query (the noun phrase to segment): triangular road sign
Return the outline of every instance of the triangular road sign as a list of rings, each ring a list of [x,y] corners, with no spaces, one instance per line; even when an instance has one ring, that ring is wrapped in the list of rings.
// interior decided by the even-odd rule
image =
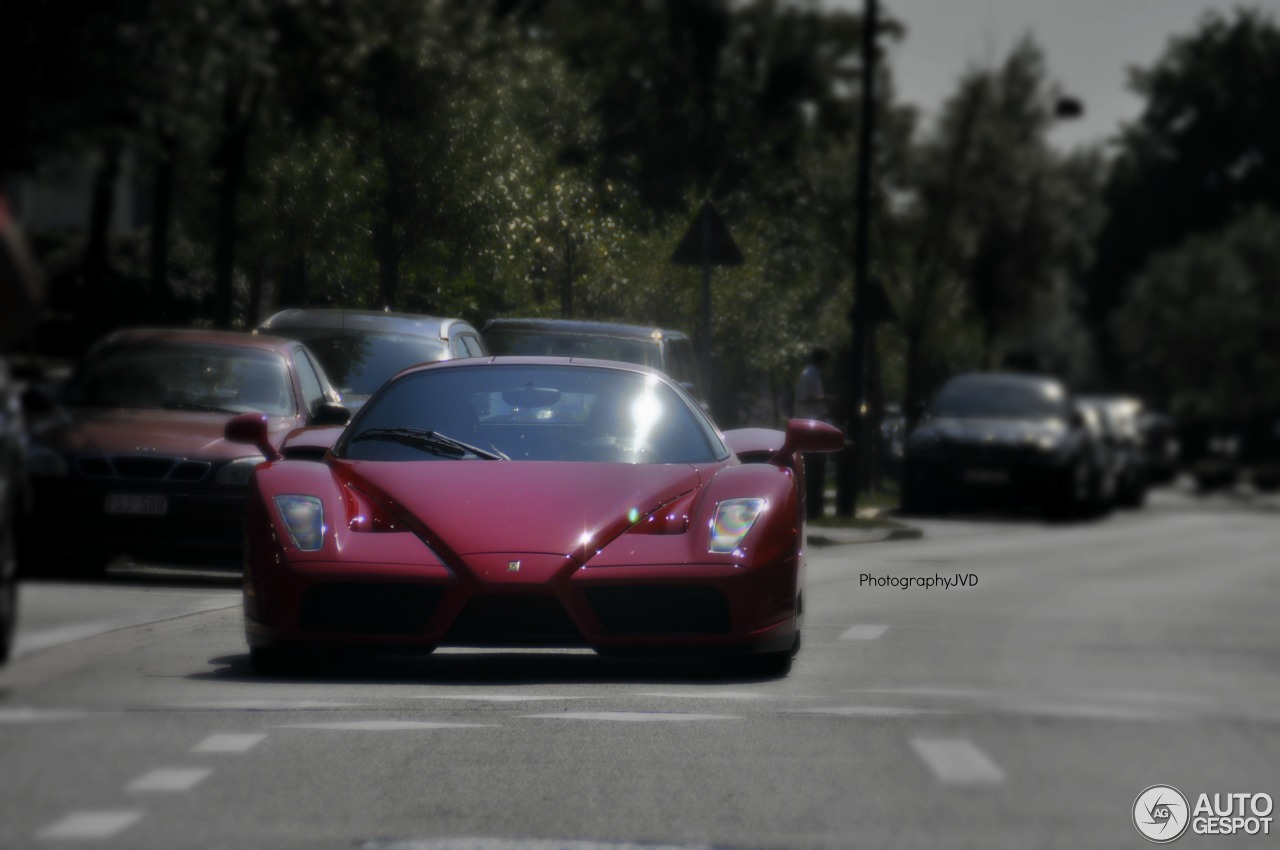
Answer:
[[[724,221],[712,203],[707,201],[702,206],[671,257],[671,262],[680,265],[703,265],[734,266],[744,264],[743,255],[733,239]]]

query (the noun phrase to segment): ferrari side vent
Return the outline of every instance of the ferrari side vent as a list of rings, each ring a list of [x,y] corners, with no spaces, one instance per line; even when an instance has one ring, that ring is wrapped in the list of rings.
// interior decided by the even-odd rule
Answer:
[[[423,633],[445,589],[436,586],[392,583],[335,582],[313,585],[304,592],[301,606],[300,627],[306,631],[347,634],[402,635]]]
[[[721,592],[711,587],[681,586],[611,587],[590,588],[585,591],[589,603],[607,631],[619,635],[710,635],[727,633],[731,627],[727,600]]]

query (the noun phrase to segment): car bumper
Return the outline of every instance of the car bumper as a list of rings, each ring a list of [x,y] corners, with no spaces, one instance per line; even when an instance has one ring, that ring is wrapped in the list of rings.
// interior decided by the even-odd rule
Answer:
[[[32,514],[24,532],[27,549],[53,554],[72,554],[90,552],[102,556],[124,554],[143,559],[159,559],[189,563],[239,564],[242,559],[244,531],[245,492],[208,492],[176,489],[145,483],[86,484],[82,482],[36,481],[32,483]],[[113,496],[163,497],[163,514],[120,513],[108,512],[108,499]],[[148,506],[154,509],[158,502],[150,499]]]
[[[602,652],[676,653],[765,652],[789,649],[799,628],[797,609],[798,557],[752,569],[723,565],[592,567],[562,570],[545,582],[520,584],[481,580],[472,574],[458,574],[443,566],[312,561],[252,565],[245,581],[245,635],[251,646],[342,647],[378,651],[430,651],[437,646],[586,646]]]
[[[1028,501],[1043,503],[1056,499],[1071,487],[1070,467],[1063,463],[1033,463],[1022,460],[989,459],[975,460],[910,457],[904,462],[903,475],[904,486],[922,488],[935,499],[955,504],[982,504]]]

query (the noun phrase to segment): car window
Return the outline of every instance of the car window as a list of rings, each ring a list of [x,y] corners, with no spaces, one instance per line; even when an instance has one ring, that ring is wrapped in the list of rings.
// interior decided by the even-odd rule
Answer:
[[[461,338],[466,351],[464,356],[480,357],[485,355],[484,348],[480,340],[475,334],[463,334]]]
[[[646,463],[692,463],[722,460],[729,453],[705,414],[657,376],[605,368],[481,364],[476,366],[419,371],[389,385],[364,407],[349,429],[339,453],[348,458],[371,460],[433,460],[442,457],[416,447],[411,437],[378,438],[389,429],[432,431],[514,459]]]
[[[447,359],[448,347],[440,338],[381,332],[368,332],[328,328],[281,328],[272,332],[302,341],[319,361],[325,374],[343,396],[369,396],[390,378],[400,371],[416,364]]]
[[[1050,383],[1011,381],[958,381],[946,384],[933,405],[932,414],[937,417],[974,418],[1067,418],[1068,402],[1060,386]]]
[[[486,341],[493,352],[500,355],[562,356],[616,361],[661,368],[661,353],[658,340],[596,334],[564,333],[542,330],[492,329],[486,332]]]
[[[295,351],[295,367],[298,373],[306,409],[310,413],[315,411],[319,405],[326,400],[326,393],[315,367],[304,349],[300,348]]]
[[[696,370],[693,360],[692,344],[690,340],[682,338],[668,340],[667,344],[669,357],[667,371],[669,375],[679,382],[691,384],[700,390],[699,382],[696,377]]]
[[[156,341],[126,341],[92,352],[68,385],[65,395],[66,404],[73,406],[204,410],[234,412],[260,411],[270,415],[291,416],[295,414],[295,401],[284,357],[274,352],[227,345]]]

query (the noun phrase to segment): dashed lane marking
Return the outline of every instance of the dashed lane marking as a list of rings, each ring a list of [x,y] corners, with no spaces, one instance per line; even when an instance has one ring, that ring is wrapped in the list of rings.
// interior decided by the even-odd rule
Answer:
[[[741,720],[741,717],[728,715],[647,712],[560,712],[554,713],[523,715],[524,718],[626,722],[685,722],[735,720]]]
[[[267,737],[265,734],[251,733],[242,734],[218,734],[212,735],[200,742],[192,751],[196,753],[245,753]]]
[[[411,696],[410,699],[470,701],[498,703],[513,703],[543,701],[563,701],[585,699],[599,699],[600,697],[588,696],[548,695],[526,695],[510,694],[506,695],[484,694],[428,694]]]
[[[375,839],[360,844],[360,850],[718,850],[711,845],[699,844],[669,844],[567,840],[486,838],[465,837],[467,838]]]
[[[0,724],[34,723],[79,718],[88,716],[88,712],[62,709],[36,709],[28,707],[0,709]]]
[[[151,792],[172,793],[188,791],[212,773],[212,769],[200,768],[161,768],[149,772],[137,778],[126,786],[126,791],[144,793]]]
[[[669,698],[737,700],[754,700],[762,698],[763,694],[755,692],[707,690],[685,691],[639,692],[635,696],[662,698]]]
[[[849,706],[817,707],[792,710],[788,713],[823,715],[850,717],[899,717],[941,715],[952,714],[953,712],[941,709],[899,706],[865,705]]]
[[[367,707],[369,703],[304,700],[289,701],[279,700],[231,700],[227,701],[189,702],[172,704],[164,707],[180,710],[211,711],[300,711],[345,708],[358,708]]]
[[[410,731],[467,728],[485,728],[490,724],[456,723],[421,721],[366,720],[359,721],[300,724],[289,724],[286,728],[322,730],[362,731]]]
[[[878,624],[859,624],[853,626],[841,635],[839,640],[844,641],[855,641],[874,640],[879,638],[889,629],[888,625]]]
[[[1006,779],[1002,770],[984,753],[967,739],[913,738],[911,744],[937,779],[945,784],[968,785],[991,785],[1003,783]]]
[[[86,840],[107,839],[113,837],[143,818],[143,812],[136,810],[115,810],[113,811],[87,811],[73,812],[37,833],[36,838],[42,840]]]

